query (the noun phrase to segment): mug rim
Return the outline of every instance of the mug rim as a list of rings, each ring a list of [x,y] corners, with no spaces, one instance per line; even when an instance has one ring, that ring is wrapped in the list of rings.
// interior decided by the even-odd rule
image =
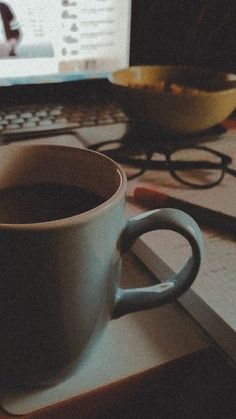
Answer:
[[[119,185],[115,193],[107,199],[101,204],[87,211],[67,217],[53,220],[31,223],[0,223],[0,228],[6,230],[42,230],[57,229],[71,226],[77,224],[82,224],[106,212],[107,210],[125,197],[127,190],[127,178],[125,172],[119,164],[109,157],[97,151],[73,146],[50,144],[11,144],[6,146],[9,147],[21,149],[27,149],[37,148],[44,149],[63,149],[86,154],[95,154],[101,159],[108,161],[113,165],[119,175],[120,181]]]

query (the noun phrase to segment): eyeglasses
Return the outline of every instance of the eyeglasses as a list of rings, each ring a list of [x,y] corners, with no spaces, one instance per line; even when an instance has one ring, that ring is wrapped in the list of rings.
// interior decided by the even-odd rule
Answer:
[[[127,145],[121,140],[114,140],[107,142],[102,142],[91,146],[88,148],[101,152],[124,166],[130,168],[127,172],[127,178],[130,180],[142,175],[147,170],[152,170],[161,171],[168,170],[171,176],[177,181],[189,187],[197,189],[205,189],[213,187],[219,184],[224,177],[225,173],[229,174],[236,177],[236,171],[228,166],[232,163],[232,158],[225,154],[210,148],[203,146],[172,147],[159,145],[158,152],[152,148],[139,149],[133,145]],[[161,156],[161,158],[157,159],[157,156]]]

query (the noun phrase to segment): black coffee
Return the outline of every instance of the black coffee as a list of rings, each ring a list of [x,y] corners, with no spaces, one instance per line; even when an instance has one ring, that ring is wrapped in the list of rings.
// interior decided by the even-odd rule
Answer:
[[[82,213],[96,207],[104,202],[104,198],[91,191],[79,186],[71,185],[67,185],[56,183],[43,183],[40,184],[17,186],[0,190],[0,223],[11,223],[15,224],[36,223],[61,219]]]

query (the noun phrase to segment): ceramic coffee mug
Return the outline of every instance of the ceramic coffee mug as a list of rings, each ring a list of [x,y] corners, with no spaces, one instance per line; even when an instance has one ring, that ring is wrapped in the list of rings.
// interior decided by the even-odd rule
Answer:
[[[190,287],[199,270],[202,254],[202,237],[198,226],[190,216],[176,209],[163,209],[151,211],[129,220],[125,216],[124,209],[127,186],[126,176],[121,168],[110,159],[96,152],[82,149],[50,145],[11,145],[1,147],[0,152],[0,326],[0,380],[8,385],[40,385],[51,383],[63,376],[63,373],[79,362],[100,335],[108,321],[131,312],[156,307],[173,301]],[[146,231],[168,229],[179,233],[188,240],[192,254],[179,273],[160,284],[144,288],[122,289],[119,285],[122,255],[127,252],[138,237]],[[72,200],[69,191],[68,199],[64,199],[65,212],[53,214],[40,219],[44,196],[37,187],[49,184],[53,186],[63,185],[70,190],[71,185],[91,191],[103,199],[91,204],[92,208],[81,213],[70,213],[68,209]],[[33,203],[35,197],[33,192],[28,214],[24,207],[27,188],[40,196],[37,203]],[[18,198],[8,201],[4,195],[5,188],[11,193],[18,190]],[[61,210],[61,205],[55,204],[52,211]],[[55,202],[52,190],[48,197]],[[82,200],[81,196],[78,191],[78,200]]]

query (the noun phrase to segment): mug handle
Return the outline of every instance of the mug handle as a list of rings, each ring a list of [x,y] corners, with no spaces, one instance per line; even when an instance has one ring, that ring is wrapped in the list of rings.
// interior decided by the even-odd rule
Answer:
[[[144,310],[157,307],[172,302],[182,295],[191,285],[196,277],[200,268],[201,261],[203,253],[203,240],[201,232],[198,225],[191,216],[180,210],[168,208],[155,210],[146,212],[129,220],[122,234],[120,244],[121,252],[124,253],[128,251],[138,237],[147,232],[154,230],[160,230],[165,229],[174,231],[186,238],[191,248],[192,254],[178,273],[168,278],[163,282],[153,286],[125,289],[118,287],[115,298],[114,310],[112,317],[113,319],[132,312]]]

